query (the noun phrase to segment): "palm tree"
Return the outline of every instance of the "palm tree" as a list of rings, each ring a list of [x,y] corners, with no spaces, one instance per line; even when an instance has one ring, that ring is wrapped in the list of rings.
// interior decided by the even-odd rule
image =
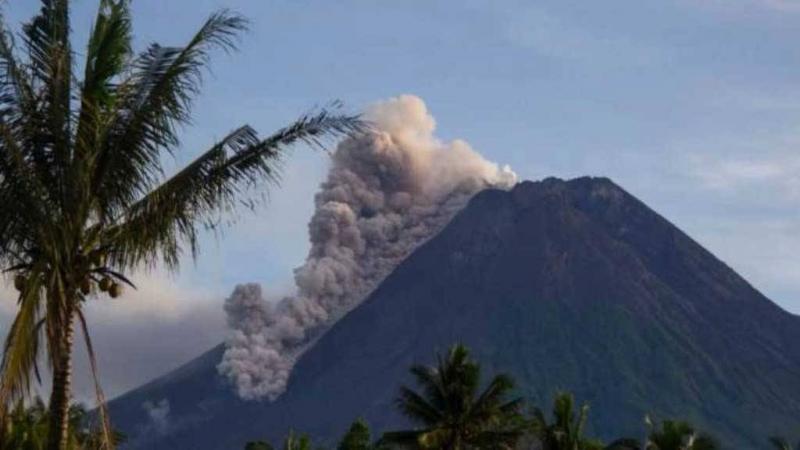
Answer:
[[[137,268],[161,265],[176,271],[184,253],[198,254],[198,234],[204,229],[214,229],[242,203],[254,205],[256,187],[264,188],[277,180],[278,163],[291,143],[321,144],[323,140],[361,130],[363,124],[357,116],[342,115],[325,109],[307,115],[265,139],[248,126],[240,126],[173,175],[167,177],[161,160],[180,147],[178,129],[190,121],[192,100],[199,91],[203,70],[213,49],[233,50],[238,35],[247,25],[245,18],[227,11],[214,12],[185,46],[173,47],[152,44],[136,56],[131,49],[131,21],[128,0],[101,0],[85,53],[86,62],[81,82],[73,71],[73,52],[70,41],[69,0],[41,0],[41,10],[21,30],[22,49],[17,48],[7,27],[0,22],[0,261],[14,277],[20,307],[6,339],[0,374],[0,405],[8,405],[29,393],[34,378],[38,378],[37,355],[44,342],[51,376],[49,450],[64,450],[67,442],[73,336],[77,324],[93,357],[82,308],[87,299],[104,291],[114,298],[121,293],[122,284],[131,284],[124,275]],[[102,392],[96,388],[102,411]]]
[[[479,448],[512,448],[522,433],[520,410],[521,399],[507,399],[514,386],[511,378],[506,375],[499,375],[493,378],[484,390],[480,393],[480,365],[470,358],[468,348],[457,344],[449,350],[446,356],[439,355],[437,366],[414,365],[410,371],[421,388],[420,394],[409,387],[402,387],[397,402],[399,410],[410,419],[420,425],[419,429],[386,433],[381,440],[381,444],[452,450]]]
[[[354,422],[352,424],[337,446],[337,450],[368,450],[372,447],[369,427],[365,421],[359,418]]]
[[[311,450],[312,446],[309,436],[305,434],[297,435],[294,431],[290,431],[284,440],[282,450]]]
[[[574,397],[571,393],[561,392],[556,394],[553,407],[553,422],[549,424],[544,413],[539,409],[534,409],[530,427],[533,433],[539,440],[543,450],[598,450],[604,448],[601,442],[584,436],[585,428],[588,417],[589,406],[585,404],[576,410]]]
[[[700,433],[692,426],[688,422],[675,420],[666,420],[662,421],[660,429],[653,426],[649,419],[645,421],[652,427],[645,448],[647,450],[716,450],[718,446],[714,439],[706,434]]]
[[[644,448],[637,439],[626,438],[618,439],[608,446],[605,450],[715,450],[719,448],[716,442],[711,436],[699,432],[687,422],[675,420],[665,420],[660,424],[660,428],[655,426],[648,414],[645,418],[645,423],[649,429]],[[780,449],[791,448],[780,438],[770,438],[770,442]]]

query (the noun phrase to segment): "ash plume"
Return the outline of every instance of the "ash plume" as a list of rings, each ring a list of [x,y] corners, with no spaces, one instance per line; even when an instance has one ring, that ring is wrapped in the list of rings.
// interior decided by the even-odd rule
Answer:
[[[231,331],[218,371],[232,382],[239,396],[245,399],[274,399],[283,392],[296,358],[339,318],[356,306],[410,253],[446,225],[474,194],[488,187],[509,188],[516,182],[516,176],[511,170],[486,160],[463,141],[442,142],[434,137],[435,122],[421,99],[408,94],[379,103],[368,109],[366,116],[375,126],[375,132],[343,141],[332,154],[332,167],[315,198],[315,211],[308,226],[311,247],[305,263],[294,271],[296,294],[283,299],[274,305],[263,298],[260,286],[253,284],[237,286],[224,306]]]

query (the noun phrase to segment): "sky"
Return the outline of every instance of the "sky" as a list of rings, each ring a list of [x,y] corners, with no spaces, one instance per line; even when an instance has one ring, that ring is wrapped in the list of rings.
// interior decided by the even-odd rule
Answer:
[[[137,0],[132,3],[137,50],[154,41],[167,45],[182,45],[211,12],[226,7],[251,18],[251,30],[242,37],[238,53],[216,53],[195,109],[194,123],[183,131],[183,142],[172,166],[191,159],[234,128],[247,122],[265,135],[314,107],[341,99],[349,111],[358,112],[374,102],[406,93],[421,97],[437,120],[437,134],[442,140],[463,139],[490,160],[510,165],[522,179],[592,175],[609,177],[680,227],[785,309],[800,314],[800,47],[800,0],[608,0],[601,2],[510,0],[387,1],[355,0]],[[135,275],[141,288],[116,300],[100,300],[90,306],[89,318],[105,389],[111,397],[164,373],[224,340],[223,301],[237,283],[259,282],[276,297],[292,289],[292,269],[302,264],[308,249],[307,224],[313,209],[313,196],[329,165],[327,153],[298,147],[285,163],[282,187],[271,191],[267,206],[254,214],[244,214],[220,239],[204,238],[200,260],[185,262],[179,275],[157,271]],[[72,19],[77,51],[82,51],[98,0],[73,0]],[[14,28],[36,11],[37,1],[5,0],[5,21]],[[77,398],[90,398],[91,385],[80,376],[86,357],[78,357]],[[7,288],[0,304],[0,319],[14,313],[13,295]]]

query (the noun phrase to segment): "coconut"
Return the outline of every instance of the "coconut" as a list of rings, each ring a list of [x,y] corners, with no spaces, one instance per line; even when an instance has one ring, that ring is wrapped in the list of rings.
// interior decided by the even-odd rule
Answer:
[[[86,295],[90,294],[91,290],[91,282],[89,278],[88,277],[83,279],[80,285],[81,294]]]
[[[26,283],[26,279],[24,275],[16,275],[14,279],[14,284],[15,288],[19,291],[22,291],[24,288]]]
[[[104,292],[108,291],[112,285],[112,281],[109,277],[105,277],[100,280],[99,285],[100,290]]]
[[[109,289],[109,293],[112,298],[116,298],[120,296],[122,293],[122,287],[119,283],[113,282]]]

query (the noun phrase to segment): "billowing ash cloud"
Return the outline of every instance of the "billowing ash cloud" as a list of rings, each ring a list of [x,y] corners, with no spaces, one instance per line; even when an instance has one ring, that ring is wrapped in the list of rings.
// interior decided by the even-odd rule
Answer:
[[[265,300],[257,284],[238,286],[226,301],[225,308],[232,331],[218,371],[232,381],[243,399],[275,398],[283,392],[296,358],[333,323],[358,304],[411,252],[447,224],[475,193],[488,187],[510,188],[517,180],[511,169],[487,161],[463,141],[441,142],[434,137],[435,121],[420,98],[402,95],[369,108],[366,115],[378,131],[342,142],[332,155],[332,167],[315,198],[315,211],[309,225],[311,248],[304,265],[295,270],[296,295],[283,299],[274,306]]]

